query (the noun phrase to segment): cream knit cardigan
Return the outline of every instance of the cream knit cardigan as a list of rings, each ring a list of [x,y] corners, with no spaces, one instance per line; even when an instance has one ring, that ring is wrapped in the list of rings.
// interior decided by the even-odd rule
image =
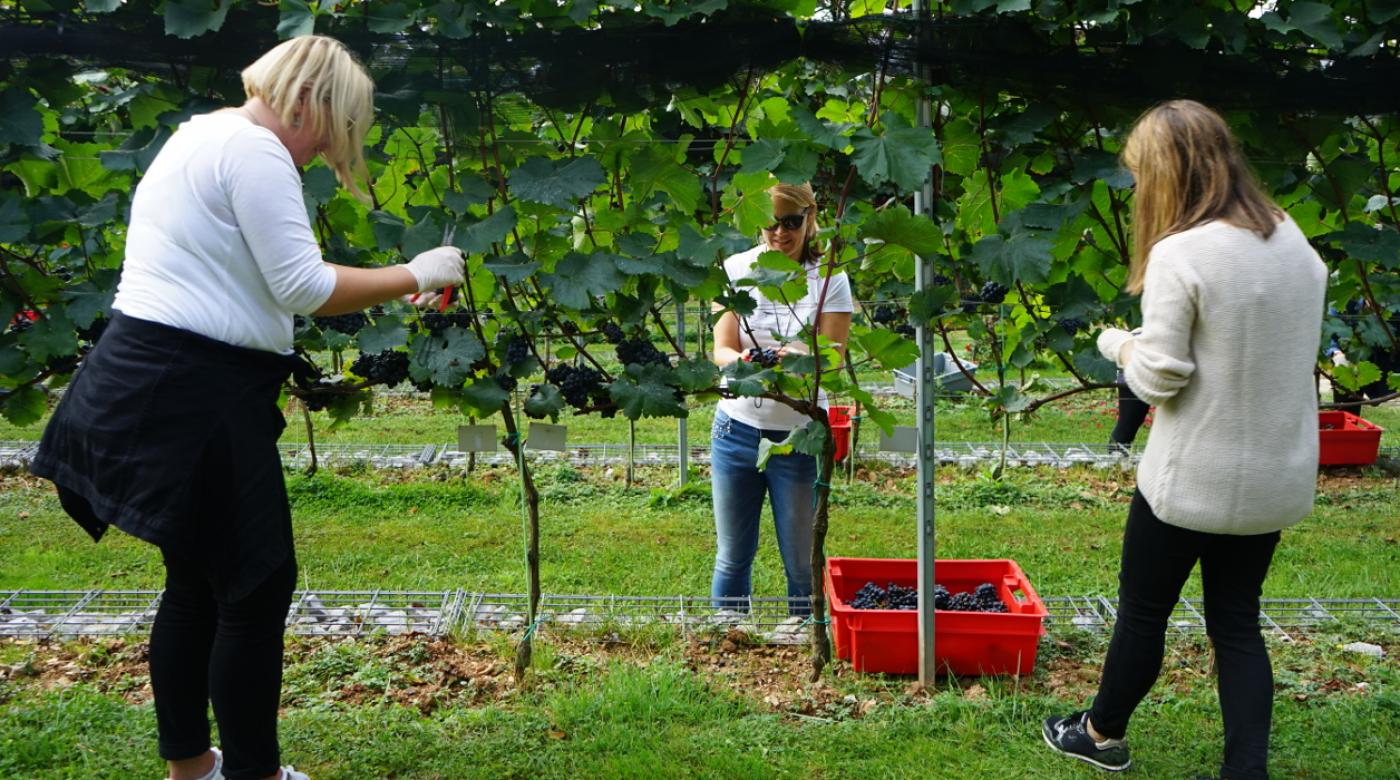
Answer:
[[[1124,343],[1135,341],[1124,370],[1129,387],[1144,401],[1158,407],[1137,476],[1137,485],[1156,515],[1168,524],[1210,533],[1249,535],[1271,532],[1296,524],[1310,512],[1315,498],[1319,440],[1314,370],[1320,345],[1327,269],[1293,221],[1285,218],[1268,240],[1219,220],[1165,238],[1152,247],[1142,295],[1143,326],[1138,336],[1114,328],[1099,334],[1098,348],[1115,363]]]

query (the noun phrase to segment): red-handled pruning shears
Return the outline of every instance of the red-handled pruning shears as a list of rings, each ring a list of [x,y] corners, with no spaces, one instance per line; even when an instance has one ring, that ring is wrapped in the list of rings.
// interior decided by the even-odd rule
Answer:
[[[438,313],[445,312],[453,296],[453,285],[448,285],[444,287],[438,306]],[[455,224],[449,223],[444,232],[442,243],[445,246],[450,245],[455,235]]]

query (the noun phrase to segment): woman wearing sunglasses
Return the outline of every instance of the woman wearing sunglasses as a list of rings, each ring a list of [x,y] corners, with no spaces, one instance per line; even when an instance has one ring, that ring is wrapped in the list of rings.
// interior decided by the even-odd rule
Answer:
[[[810,419],[782,404],[767,399],[735,398],[720,401],[712,429],[712,491],[717,537],[717,551],[712,583],[712,602],[716,608],[745,609],[752,590],[751,571],[758,544],[760,515],[766,495],[771,500],[778,546],[784,565],[790,614],[808,614],[811,589],[811,553],[816,465],[814,457],[798,453],[770,457],[763,471],[756,467],[760,439],[783,441],[793,430],[805,426]],[[750,276],[761,253],[779,251],[805,266],[808,281],[806,293],[798,300],[770,300],[755,287],[744,287],[757,305],[752,314],[742,318],[733,311],[725,311],[714,327],[714,361],[723,368],[736,361],[808,352],[811,326],[844,350],[853,308],[849,281],[845,272],[827,273],[816,245],[816,201],[810,184],[772,186],[773,223],[762,230],[759,246],[728,258],[723,265],[732,285]]]

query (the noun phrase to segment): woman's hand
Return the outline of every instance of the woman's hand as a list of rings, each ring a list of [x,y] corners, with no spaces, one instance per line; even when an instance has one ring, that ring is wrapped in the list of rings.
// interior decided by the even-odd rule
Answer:
[[[414,275],[420,293],[445,287],[459,285],[464,282],[464,259],[460,249],[450,246],[441,246],[416,255],[405,267]]]
[[[420,309],[436,309],[442,298],[441,293],[435,290],[431,290],[426,292],[420,292],[414,293],[400,297],[400,301]]]

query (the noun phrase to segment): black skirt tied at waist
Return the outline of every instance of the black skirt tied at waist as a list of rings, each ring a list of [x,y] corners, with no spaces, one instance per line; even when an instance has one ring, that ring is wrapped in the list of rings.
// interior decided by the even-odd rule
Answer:
[[[293,553],[290,513],[276,441],[286,424],[277,403],[282,384],[299,364],[298,357],[239,347],[165,325],[128,317],[117,312],[100,340],[83,361],[44,432],[31,472],[56,483],[64,510],[98,541],[110,525],[174,553],[205,561],[217,596],[233,600],[246,595]]]

